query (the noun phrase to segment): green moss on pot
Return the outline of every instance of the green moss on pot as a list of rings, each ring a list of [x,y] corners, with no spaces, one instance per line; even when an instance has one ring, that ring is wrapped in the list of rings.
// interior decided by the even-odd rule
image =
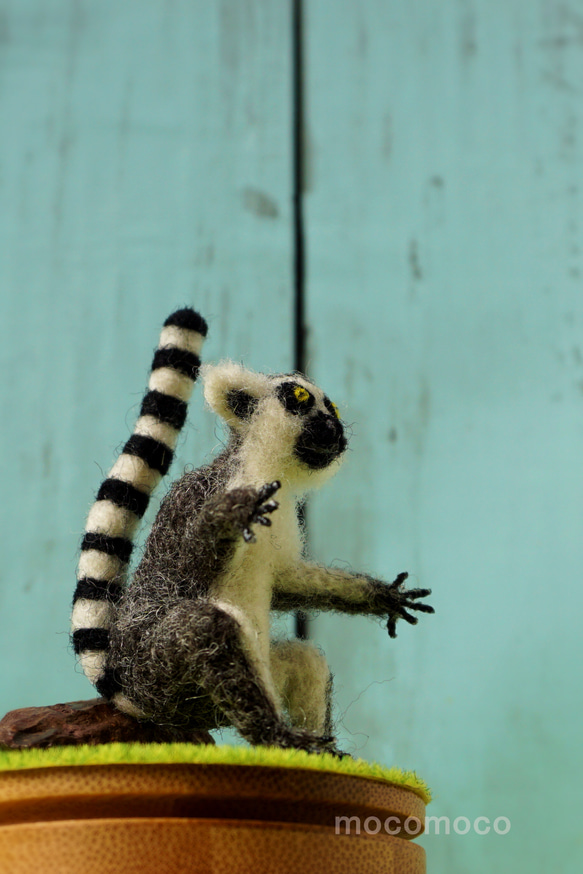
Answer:
[[[65,767],[91,765],[134,764],[170,764],[174,763],[246,765],[307,769],[363,777],[404,787],[414,792],[427,804],[432,798],[426,784],[412,771],[404,771],[398,768],[389,768],[359,759],[345,758],[339,759],[329,754],[310,754],[303,751],[268,747],[244,747],[224,745],[199,745],[183,743],[164,744],[114,743],[94,746],[63,746],[46,749],[34,749],[18,751],[0,750],[0,772],[48,767]]]

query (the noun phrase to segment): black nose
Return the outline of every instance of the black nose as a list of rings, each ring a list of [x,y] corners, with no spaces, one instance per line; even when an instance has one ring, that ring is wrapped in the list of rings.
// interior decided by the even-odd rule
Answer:
[[[310,431],[318,443],[323,447],[330,447],[337,446],[343,435],[343,431],[342,426],[339,420],[321,412],[317,412],[310,424]]]
[[[312,416],[306,417],[304,427],[299,435],[295,448],[295,453],[301,461],[314,470],[320,470],[327,467],[345,451],[347,443],[341,421],[334,416],[318,411]]]

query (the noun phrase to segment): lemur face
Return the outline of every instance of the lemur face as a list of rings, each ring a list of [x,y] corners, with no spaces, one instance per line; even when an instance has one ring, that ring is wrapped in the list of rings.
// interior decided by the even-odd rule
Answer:
[[[289,476],[292,468],[296,468],[298,473],[330,470],[345,452],[347,442],[337,408],[322,391],[300,374],[268,375],[251,372],[231,362],[226,362],[214,367],[204,367],[205,395],[210,405],[228,424],[244,443],[252,441],[256,450],[274,458],[279,456]]]
[[[326,468],[346,450],[347,443],[337,407],[318,389],[305,380],[300,381],[293,375],[290,379],[279,383],[276,388],[276,394],[286,413],[300,418],[302,424],[294,449],[295,455],[312,470],[319,470]]]

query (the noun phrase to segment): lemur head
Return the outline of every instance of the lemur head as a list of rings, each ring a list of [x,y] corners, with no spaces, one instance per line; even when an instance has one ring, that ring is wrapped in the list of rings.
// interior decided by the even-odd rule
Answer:
[[[347,446],[347,442],[337,408],[322,391],[301,374],[287,374],[269,375],[250,371],[232,362],[223,362],[215,366],[205,365],[202,369],[206,399],[211,408],[222,417],[230,428],[233,440],[240,446],[239,454],[246,468],[257,472],[258,480],[277,478],[303,489],[318,486],[337,471]]]

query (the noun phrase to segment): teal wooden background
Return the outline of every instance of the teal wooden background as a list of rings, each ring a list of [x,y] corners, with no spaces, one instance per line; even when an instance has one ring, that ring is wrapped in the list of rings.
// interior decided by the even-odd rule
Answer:
[[[583,862],[581,663],[583,471],[583,249],[583,2],[540,0],[304,0],[306,302],[309,370],[339,404],[354,433],[347,467],[310,505],[311,543],[316,556],[391,578],[405,568],[420,585],[433,587],[437,613],[392,640],[371,620],[321,615],[310,622],[310,634],[326,651],[336,676],[338,729],[345,747],[360,756],[418,770],[435,790],[435,816],[510,818],[509,834],[425,836],[430,872],[575,872]],[[192,303],[210,317],[207,358],[234,357],[258,368],[283,370],[293,365],[294,280],[291,3],[176,0],[20,0],[0,5],[0,228],[3,498],[0,579],[0,709],[92,696],[68,649],[67,628],[77,550],[86,510],[103,472],[131,428],[161,319],[175,304]],[[176,466],[200,462],[217,442],[214,425],[196,401]]]

